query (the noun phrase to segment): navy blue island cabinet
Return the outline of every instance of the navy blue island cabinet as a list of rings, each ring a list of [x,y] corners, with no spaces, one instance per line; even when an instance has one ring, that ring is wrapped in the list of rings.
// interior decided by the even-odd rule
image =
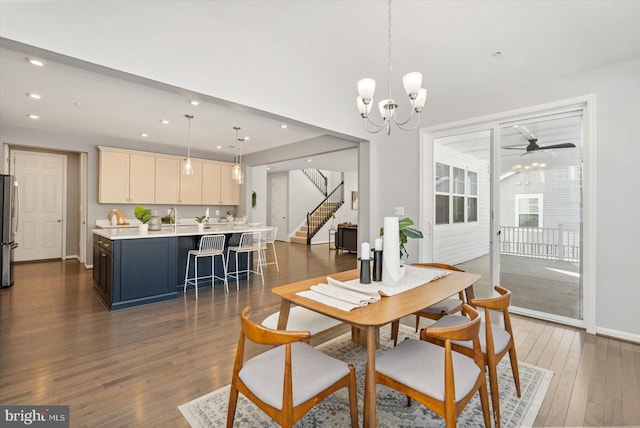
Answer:
[[[176,298],[176,237],[158,237],[151,239],[123,239],[113,240],[94,234],[94,268],[93,277],[97,294],[105,304],[109,310],[119,309],[149,303]]]

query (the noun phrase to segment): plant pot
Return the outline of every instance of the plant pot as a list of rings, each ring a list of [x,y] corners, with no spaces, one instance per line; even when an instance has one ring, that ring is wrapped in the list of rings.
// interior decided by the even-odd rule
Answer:
[[[147,223],[143,223],[138,226],[140,235],[141,234],[147,234],[149,230],[149,226]]]
[[[233,222],[234,220],[234,216],[230,215],[227,215],[226,217],[228,222]]]
[[[199,233],[203,233],[204,231],[204,225],[205,227],[204,223],[199,223],[198,222],[197,227]]]

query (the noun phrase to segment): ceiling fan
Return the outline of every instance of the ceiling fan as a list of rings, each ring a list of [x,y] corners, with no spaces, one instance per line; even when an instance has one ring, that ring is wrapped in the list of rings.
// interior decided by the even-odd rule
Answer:
[[[513,150],[526,150],[526,152],[531,152],[541,150],[553,149],[568,148],[576,148],[575,144],[571,143],[563,143],[544,146],[538,145],[536,137],[528,140],[529,144],[525,147],[503,147],[504,149]]]
[[[513,150],[526,150],[526,152],[533,152],[543,150],[555,149],[568,148],[574,148],[577,146],[573,143],[567,142],[563,143],[540,146],[538,143],[538,139],[527,129],[523,126],[515,128],[524,135],[527,140],[529,144],[525,147],[503,147],[504,149]]]

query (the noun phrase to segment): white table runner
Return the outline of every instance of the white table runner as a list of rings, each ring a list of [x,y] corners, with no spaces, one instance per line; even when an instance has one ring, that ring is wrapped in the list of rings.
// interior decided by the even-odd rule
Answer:
[[[406,265],[405,270],[405,275],[398,286],[386,286],[380,282],[373,282],[369,284],[361,284],[358,279],[342,282],[327,276],[327,284],[320,284],[310,287],[310,290],[298,292],[297,295],[334,307],[347,312],[380,300],[381,296],[392,296],[412,289],[452,273],[444,270],[410,266]]]

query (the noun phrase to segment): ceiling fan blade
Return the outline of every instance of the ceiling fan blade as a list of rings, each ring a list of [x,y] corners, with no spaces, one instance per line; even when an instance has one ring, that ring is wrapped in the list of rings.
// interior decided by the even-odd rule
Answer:
[[[540,149],[541,150],[549,149],[568,148],[575,148],[576,146],[575,144],[571,143],[561,143],[563,144],[558,144],[545,146],[541,146]]]
[[[526,147],[519,147],[511,146],[509,147],[502,147],[502,149],[513,150],[526,150]]]

